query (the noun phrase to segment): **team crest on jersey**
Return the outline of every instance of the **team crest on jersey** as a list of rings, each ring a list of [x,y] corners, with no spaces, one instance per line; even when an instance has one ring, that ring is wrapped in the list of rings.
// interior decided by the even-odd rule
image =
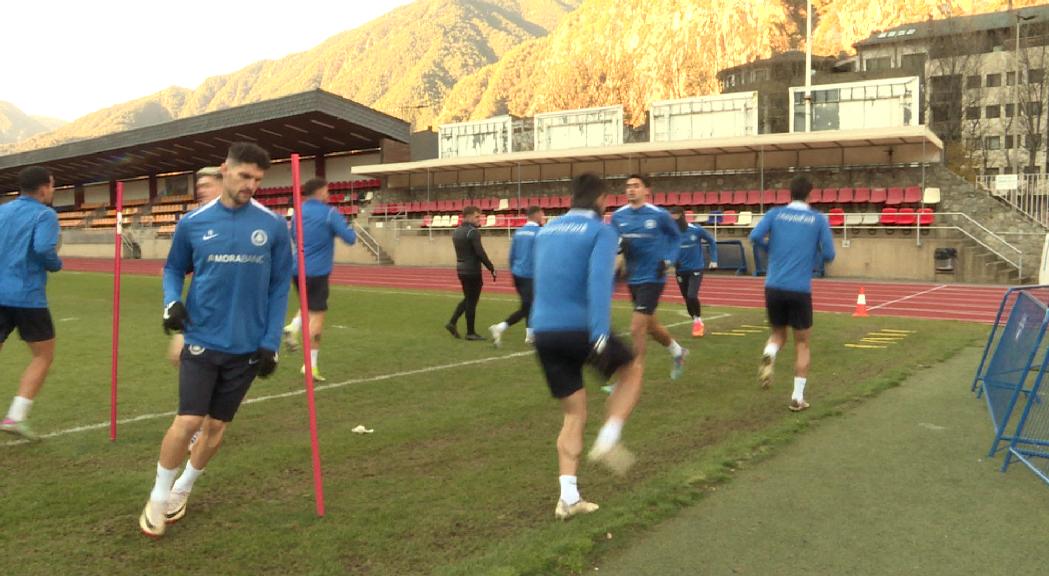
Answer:
[[[199,345],[189,345],[188,349],[191,355],[198,356],[204,352],[205,348]]]
[[[657,225],[656,221],[652,219],[649,219],[645,221],[644,226],[646,229],[654,229],[658,226]]]
[[[268,241],[268,236],[266,232],[261,229],[257,229],[252,233],[251,238],[252,243],[256,246],[265,246]]]

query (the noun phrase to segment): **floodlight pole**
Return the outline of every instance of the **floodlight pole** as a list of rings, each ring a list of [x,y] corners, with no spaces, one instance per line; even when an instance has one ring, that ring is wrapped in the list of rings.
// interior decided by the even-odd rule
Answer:
[[[807,0],[807,4],[806,15],[807,19],[806,26],[806,46],[805,69],[805,103],[806,108],[805,121],[805,132],[811,132],[812,112],[811,79],[812,73],[812,4],[811,0]]]
[[[123,234],[123,182],[117,181],[116,186],[116,212],[115,235],[114,262],[113,312],[112,335],[111,380],[110,433],[110,440],[115,442],[117,435],[117,398],[118,376],[119,343],[120,304],[121,282],[121,267]]]

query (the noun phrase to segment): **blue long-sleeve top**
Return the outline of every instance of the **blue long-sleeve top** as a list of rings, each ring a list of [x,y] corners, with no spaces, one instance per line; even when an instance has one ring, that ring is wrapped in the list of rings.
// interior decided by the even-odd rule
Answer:
[[[612,225],[620,238],[628,273],[627,283],[631,285],[665,282],[665,276],[658,273],[662,262],[672,263],[677,262],[680,248],[680,231],[677,224],[666,210],[649,204],[645,204],[636,209],[628,204],[617,210],[612,217]]]
[[[541,228],[538,223],[530,221],[515,232],[512,239],[509,258],[512,275],[523,278],[534,278],[534,241]]]
[[[22,195],[13,201],[0,205],[0,305],[23,308],[47,308],[46,288],[47,273],[61,270],[62,262],[57,253],[60,226],[55,211],[33,197]]]
[[[611,333],[611,306],[614,283],[614,271],[617,242],[615,231],[609,226],[604,224],[594,211],[573,209],[563,216],[553,220],[541,229],[535,239],[535,294],[529,325],[537,332],[583,331],[588,333],[591,343]]]
[[[813,269],[819,258],[826,262],[832,261],[836,256],[833,238],[826,215],[812,209],[808,204],[795,201],[785,207],[772,209],[762,219],[749,236],[751,242],[767,250],[768,254],[768,270],[765,285],[770,288],[794,292],[811,293]]]
[[[333,269],[334,241],[337,236],[350,246],[356,243],[357,235],[347,224],[343,216],[337,209],[311,197],[302,203],[302,218],[304,233],[303,247],[307,276],[322,276],[329,275]],[[292,224],[292,238],[298,243],[299,237],[294,218]],[[298,274],[297,249],[293,256],[293,274]]]
[[[230,354],[247,354],[262,348],[278,350],[286,311],[292,262],[288,229],[284,219],[253,200],[246,205],[231,210],[216,199],[187,214],[178,222],[164,270],[163,285],[165,306],[182,298],[185,276],[192,269],[193,275],[185,302],[190,321],[185,331],[185,343]]]
[[[710,247],[710,256],[713,263],[718,263],[718,252],[716,240],[712,234],[701,226],[691,223],[682,234],[679,255],[676,265],[677,272],[692,272],[705,270],[706,264],[702,243],[706,242]]]

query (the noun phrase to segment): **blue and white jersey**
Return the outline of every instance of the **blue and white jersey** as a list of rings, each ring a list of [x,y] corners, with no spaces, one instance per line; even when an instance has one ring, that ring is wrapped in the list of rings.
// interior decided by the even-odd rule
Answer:
[[[230,354],[247,354],[262,348],[278,351],[286,311],[292,262],[288,229],[284,220],[254,200],[246,205],[231,210],[216,199],[185,215],[178,223],[164,270],[163,285],[165,306],[182,298],[185,276],[192,269],[193,275],[185,301],[189,319],[185,334],[185,343]]]
[[[826,262],[832,261],[836,255],[831,231],[828,220],[824,214],[814,210],[807,203],[795,201],[784,207],[771,209],[750,234],[750,242],[768,250],[768,270],[765,285],[770,288],[795,292],[810,293],[813,270],[819,258]]]
[[[57,215],[53,209],[30,196],[22,195],[13,201],[0,205],[0,306],[23,308],[46,308],[48,304],[46,294],[47,273],[61,270],[62,262],[57,253],[60,228]]]
[[[513,235],[509,256],[511,272],[513,276],[525,278],[534,278],[534,241],[541,228],[537,222],[529,221]]]
[[[307,276],[322,276],[329,275],[333,269],[334,247],[334,239],[338,237],[351,246],[356,243],[357,235],[347,224],[344,218],[335,208],[311,197],[302,203],[302,218],[304,233],[303,247]],[[296,218],[291,220],[291,237],[298,242],[298,235],[295,226]],[[294,254],[293,274],[298,275],[297,249]]]
[[[705,256],[702,243],[706,242],[710,247],[711,262],[718,264],[718,253],[716,240],[713,235],[701,226],[694,224],[690,224],[682,234],[679,257],[676,263],[676,272],[692,272],[701,271],[706,268]]]
[[[666,210],[647,203],[636,209],[628,204],[617,210],[612,217],[612,225],[619,237],[627,268],[628,276],[627,282],[631,285],[665,282],[665,276],[659,272],[664,262],[673,263],[677,261],[680,244],[680,232],[677,224]]]
[[[583,331],[588,333],[591,343],[611,333],[611,308],[617,240],[614,230],[603,223],[598,215],[590,210],[572,209],[564,216],[554,219],[541,229],[535,239],[535,292],[529,325],[536,333],[547,332]]]

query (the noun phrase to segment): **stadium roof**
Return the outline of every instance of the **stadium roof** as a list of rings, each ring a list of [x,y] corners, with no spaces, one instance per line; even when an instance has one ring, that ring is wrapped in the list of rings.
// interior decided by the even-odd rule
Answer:
[[[904,24],[882,31],[876,31],[868,38],[854,44],[858,48],[941,37],[1015,28],[1019,17],[1023,18],[1027,24],[1045,23],[1049,21],[1049,4],[1013,10],[957,17]]]
[[[17,171],[29,165],[45,165],[53,171],[58,186],[136,178],[152,174],[189,171],[219,163],[224,159],[229,143],[236,141],[253,141],[267,149],[274,158],[283,158],[295,153],[308,156],[380,147],[382,138],[408,143],[410,139],[410,125],[404,121],[327,92],[315,90],[86,140],[0,157],[0,190],[15,190]]]
[[[908,127],[802,133],[782,133],[739,137],[670,142],[644,142],[597,148],[582,148],[553,151],[528,151],[486,156],[437,159],[413,162],[357,166],[352,168],[352,173],[374,176],[404,176],[476,171],[490,169],[508,169],[520,166],[569,165],[594,165],[601,162],[646,161],[664,160],[663,165],[674,164],[668,170],[637,168],[632,169],[653,172],[670,172],[799,168],[865,165],[880,165],[942,161],[943,142],[925,126]],[[472,176],[461,181],[478,181]]]

